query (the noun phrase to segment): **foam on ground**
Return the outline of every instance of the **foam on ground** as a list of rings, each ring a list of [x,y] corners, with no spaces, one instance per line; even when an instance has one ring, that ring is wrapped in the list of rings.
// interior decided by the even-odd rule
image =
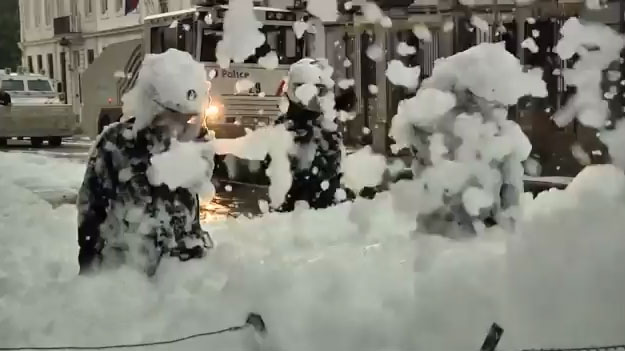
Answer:
[[[261,313],[270,331],[260,350],[477,350],[491,322],[497,321],[506,328],[501,349],[622,343],[625,326],[622,292],[625,288],[625,234],[622,230],[625,216],[624,176],[609,166],[591,167],[574,181],[570,190],[549,192],[525,203],[522,233],[511,234],[495,230],[471,240],[455,241],[435,236],[413,234],[414,218],[395,213],[389,193],[380,194],[375,200],[364,200],[321,211],[299,210],[290,214],[269,214],[259,218],[230,220],[208,226],[218,246],[205,259],[183,263],[166,258],[153,281],[128,269],[87,277],[77,277],[76,211],[71,205],[54,209],[7,176],[0,174],[2,190],[0,240],[0,346],[75,345],[140,342],[181,336],[241,323],[248,311]],[[252,337],[244,333],[189,341],[176,345],[175,350],[231,349],[252,350]],[[13,168],[28,167],[28,160],[12,163]],[[59,162],[49,169],[60,171],[65,163]]]

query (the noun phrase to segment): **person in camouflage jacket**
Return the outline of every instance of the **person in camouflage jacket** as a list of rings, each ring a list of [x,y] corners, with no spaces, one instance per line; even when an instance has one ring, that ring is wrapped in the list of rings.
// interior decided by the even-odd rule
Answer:
[[[329,131],[322,128],[319,121],[321,114],[303,108],[297,104],[291,103],[288,112],[277,120],[276,124],[285,124],[287,130],[294,134],[294,142],[300,152],[290,157],[290,166],[293,180],[284,202],[280,207],[279,211],[293,211],[296,202],[301,201],[307,202],[311,208],[318,209],[328,207],[336,203],[335,196],[336,191],[341,187],[341,180],[340,165],[342,157],[342,136],[340,131]]]
[[[289,107],[285,114],[279,117],[275,124],[284,124],[287,130],[292,133],[296,152],[290,156],[290,165],[292,177],[292,184],[283,203],[277,210],[282,212],[291,211],[295,208],[296,202],[302,201],[308,203],[310,208],[317,209],[325,208],[344,200],[336,192],[342,188],[341,181],[341,163],[344,154],[343,135],[335,120],[327,125],[322,106],[324,97],[332,98],[334,110],[349,111],[353,109],[356,98],[353,89],[347,89],[335,98],[328,92],[333,83],[329,78],[330,73],[327,69],[327,63],[321,60],[303,59],[291,67],[288,78],[288,87],[287,96],[289,100]],[[307,104],[300,100],[296,90],[304,84],[314,84],[318,90],[318,96],[313,97]],[[351,194],[347,189],[343,189],[347,197]]]
[[[171,50],[163,54],[147,56],[142,66],[136,86],[124,102],[136,118],[108,126],[98,138],[90,153],[83,182],[78,194],[78,224],[79,262],[81,274],[127,265],[140,268],[150,276],[154,274],[162,257],[166,254],[178,257],[182,260],[200,257],[213,245],[207,232],[201,229],[199,218],[199,198],[191,189],[180,187],[171,190],[166,184],[155,185],[150,182],[149,172],[152,156],[168,151],[173,140],[188,141],[197,138],[200,128],[189,120],[201,112],[201,104],[194,102],[202,97],[202,86],[206,80],[206,74],[202,65],[194,61],[189,54]],[[200,74],[194,87],[191,77],[176,87],[181,78],[194,73]],[[153,70],[159,71],[163,82],[167,82],[167,89],[159,80],[153,81]],[[168,96],[174,87],[183,90],[180,98]],[[144,104],[146,96],[155,103],[151,107]]]

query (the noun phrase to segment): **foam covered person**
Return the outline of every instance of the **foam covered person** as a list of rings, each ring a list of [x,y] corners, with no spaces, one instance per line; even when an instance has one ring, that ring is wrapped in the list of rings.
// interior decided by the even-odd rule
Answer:
[[[90,153],[83,182],[78,195],[78,224],[79,262],[81,274],[129,265],[144,271],[148,276],[154,274],[163,256],[176,256],[182,260],[202,257],[212,244],[208,233],[201,228],[199,220],[199,200],[196,189],[180,187],[173,189],[164,184],[155,185],[150,182],[149,173],[152,156],[168,151],[173,142],[196,142],[201,129],[201,116],[208,99],[207,75],[204,66],[196,61],[186,52],[171,49],[164,53],[147,55],[139,71],[136,85],[123,98],[125,116],[133,116],[127,120],[109,125],[98,137]],[[213,155],[209,152],[201,157],[209,165],[212,177]]]

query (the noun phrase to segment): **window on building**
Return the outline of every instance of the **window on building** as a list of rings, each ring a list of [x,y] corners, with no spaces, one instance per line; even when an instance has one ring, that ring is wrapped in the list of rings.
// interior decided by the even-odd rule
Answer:
[[[52,21],[52,1],[54,0],[45,0],[44,5],[45,26],[50,26]]]
[[[41,55],[37,55],[37,73],[42,73],[40,72],[45,71],[45,67],[43,65],[43,56]]]
[[[56,5],[57,3],[57,16],[59,17],[66,16],[65,5],[65,0],[57,0]]]
[[[30,6],[30,0],[22,0],[22,8],[20,9],[20,13],[22,17],[22,23],[24,23],[24,27],[26,28],[30,27],[30,18],[29,14]]]
[[[163,27],[158,27],[152,28],[151,43],[152,53],[161,53],[166,51],[171,48],[179,48],[179,44],[184,43],[184,35],[180,38],[178,37],[176,28],[169,28],[169,26],[165,26]],[[208,46],[209,39],[205,39],[208,43],[204,46]],[[184,49],[184,45],[182,45],[182,49]],[[205,54],[210,56],[210,53]]]
[[[41,22],[41,14],[42,10],[40,6],[41,4],[41,2],[40,1],[36,1],[32,4],[32,8],[34,15],[34,23],[35,27],[39,27]]]
[[[100,0],[101,15],[102,14],[106,14],[108,11],[108,0]]]
[[[95,51],[92,49],[88,49],[87,52],[87,58],[89,66],[91,64],[92,64],[95,58]]]
[[[169,7],[168,5],[169,1],[167,0],[159,0],[159,8],[161,13],[169,12]]]
[[[216,62],[217,60],[215,48],[216,48],[217,44],[222,38],[222,32],[216,32],[205,30],[202,38],[201,55],[201,61],[212,62]]]
[[[93,12],[93,0],[83,0],[86,2],[84,3],[85,13],[87,15],[91,15]]]
[[[54,59],[53,54],[47,54],[48,75],[51,79],[54,79]]]
[[[73,67],[78,70],[81,68],[80,51],[76,50],[74,51],[73,52],[73,58],[72,56]]]
[[[27,59],[27,63],[29,72],[34,72],[33,61],[32,56],[28,56]]]
[[[115,0],[115,4],[116,4],[115,8],[116,12],[121,12],[122,10],[124,1],[122,0]]]
[[[23,0],[22,7],[22,14],[24,22],[23,21],[25,28],[29,28],[30,26],[30,0]]]
[[[80,15],[79,14],[78,4],[78,0],[70,0],[70,5],[71,15],[76,16]]]

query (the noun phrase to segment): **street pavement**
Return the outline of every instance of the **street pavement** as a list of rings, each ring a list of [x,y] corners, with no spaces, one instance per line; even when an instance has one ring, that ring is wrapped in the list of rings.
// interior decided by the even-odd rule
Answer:
[[[51,147],[44,143],[43,147],[33,147],[28,140],[9,140],[7,147],[0,149],[2,151],[23,153],[30,154],[36,154],[49,157],[57,158],[61,158],[79,161],[86,161],[88,157],[88,153],[92,142],[90,139],[81,137],[64,139],[63,144],[58,147]]]
[[[258,203],[260,199],[267,200],[267,186],[231,181],[224,178],[213,178],[216,190],[216,194],[210,202],[201,201],[201,218],[208,222],[230,217],[246,216],[250,217],[260,214]],[[66,138],[60,147],[51,147],[45,144],[41,147],[31,147],[29,140],[10,140],[7,147],[0,150],[6,152],[14,153],[35,154],[46,157],[66,159],[81,163],[86,163],[92,142],[90,139],[82,137]],[[37,194],[55,206],[76,202],[76,193],[64,189],[56,192],[50,191]]]

